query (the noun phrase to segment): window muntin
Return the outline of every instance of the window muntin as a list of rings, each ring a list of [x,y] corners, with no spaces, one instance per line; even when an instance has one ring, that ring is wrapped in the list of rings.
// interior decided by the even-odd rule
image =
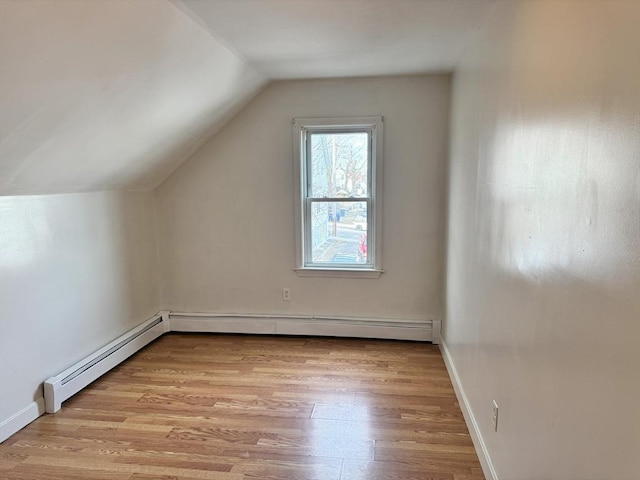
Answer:
[[[297,269],[344,271],[381,271],[380,229],[381,225],[380,199],[381,169],[381,117],[367,117],[355,119],[300,119],[294,121],[296,137],[296,167],[298,179],[297,232]]]

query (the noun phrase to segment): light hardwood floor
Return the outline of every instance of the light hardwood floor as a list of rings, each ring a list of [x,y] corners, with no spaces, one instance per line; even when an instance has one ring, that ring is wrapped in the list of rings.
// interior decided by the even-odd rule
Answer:
[[[0,445],[0,478],[46,480],[134,479],[307,480],[480,480],[484,477],[438,348],[431,344],[376,340],[224,335],[167,334],[63,404],[62,410],[55,415],[45,415]]]

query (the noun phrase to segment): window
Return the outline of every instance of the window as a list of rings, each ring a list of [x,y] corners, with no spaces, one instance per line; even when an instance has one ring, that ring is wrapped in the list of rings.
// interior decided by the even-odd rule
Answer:
[[[296,270],[299,275],[331,275],[365,277],[378,277],[382,271],[381,219],[382,183],[382,117],[341,118],[306,118],[294,120],[294,148],[296,184]]]

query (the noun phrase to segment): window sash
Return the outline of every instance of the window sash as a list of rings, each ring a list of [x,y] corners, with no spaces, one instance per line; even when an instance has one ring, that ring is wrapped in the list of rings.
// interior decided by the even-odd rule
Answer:
[[[374,128],[350,127],[339,128],[333,127],[314,127],[312,128],[304,128],[302,132],[304,148],[304,166],[303,170],[304,182],[304,189],[303,196],[306,198],[329,198],[327,197],[315,197],[311,194],[313,190],[312,185],[312,151],[311,153],[312,144],[310,137],[314,134],[333,134],[356,133],[367,133],[367,188],[366,195],[355,197],[345,197],[348,198],[371,198],[374,192],[373,173],[373,146]]]
[[[374,234],[374,226],[375,222],[373,212],[374,208],[373,201],[374,188],[373,179],[373,148],[374,128],[353,127],[322,127],[304,128],[302,132],[304,148],[304,166],[303,170],[304,182],[303,219],[304,227],[303,266],[308,267],[316,267],[338,269],[372,269],[375,263]],[[346,133],[367,133],[367,156],[366,160],[367,180],[366,195],[354,197],[320,197],[311,195],[312,189],[312,149],[311,134],[343,134]],[[366,203],[367,211],[367,227],[365,232],[367,236],[367,259],[365,263],[348,263],[340,264],[329,262],[314,262],[312,246],[312,205],[317,202],[334,203]]]
[[[304,254],[303,265],[306,267],[312,267],[338,269],[372,269],[375,264],[374,245],[375,235],[373,235],[374,229],[372,228],[373,222],[373,199],[369,198],[349,198],[305,198],[303,207],[304,213]],[[332,203],[330,202],[349,203],[366,203],[367,217],[367,229],[362,232],[367,234],[367,261],[364,263],[346,263],[342,264],[327,262],[313,262],[312,237],[312,209],[313,203]]]

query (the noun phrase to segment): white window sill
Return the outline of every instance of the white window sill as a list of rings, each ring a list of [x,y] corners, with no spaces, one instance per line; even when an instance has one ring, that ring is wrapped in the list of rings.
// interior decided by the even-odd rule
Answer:
[[[298,268],[294,269],[296,273],[299,277],[314,277],[337,278],[379,278],[383,271],[384,270],[372,269],[353,269],[343,268],[339,269],[319,268],[307,267],[305,268]]]

